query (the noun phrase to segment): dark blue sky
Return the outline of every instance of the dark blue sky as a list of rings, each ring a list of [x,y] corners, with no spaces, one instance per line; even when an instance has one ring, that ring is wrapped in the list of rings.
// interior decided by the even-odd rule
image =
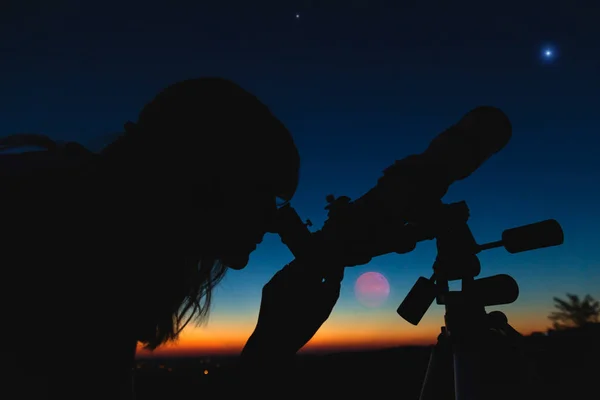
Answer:
[[[553,297],[568,291],[600,297],[600,187],[600,136],[600,5],[597,1],[545,2],[506,1],[493,3],[464,1],[457,7],[446,1],[221,1],[219,5],[190,5],[189,1],[153,2],[78,2],[4,1],[0,10],[0,136],[21,131],[38,132],[99,147],[107,134],[119,131],[126,120],[135,120],[141,107],[166,85],[185,78],[214,75],[230,78],[260,97],[289,128],[296,139],[302,159],[301,184],[292,205],[319,228],[325,217],[325,195],[331,193],[355,198],[373,186],[381,171],[395,160],[423,150],[431,139],[475,106],[486,104],[502,108],[513,121],[513,138],[506,148],[467,180],[452,187],[447,200],[467,200],[472,210],[472,228],[480,242],[498,239],[503,229],[552,217],[562,223],[566,238],[562,247],[512,256],[495,249],[482,256],[484,275],[507,271],[521,283],[521,299],[508,309],[523,314],[523,330],[527,319],[543,325]],[[292,257],[273,235],[256,251],[247,270],[230,274],[217,294],[214,315],[216,323],[230,317],[255,319],[261,286]],[[339,318],[361,318],[363,311],[352,296],[354,279],[367,269],[382,272],[393,286],[389,302],[377,312],[382,319],[399,319],[393,312],[419,274],[428,274],[434,251],[432,242],[405,256],[390,255],[373,260],[372,265],[348,272],[338,309]],[[546,47],[553,49],[552,59],[542,57]]]

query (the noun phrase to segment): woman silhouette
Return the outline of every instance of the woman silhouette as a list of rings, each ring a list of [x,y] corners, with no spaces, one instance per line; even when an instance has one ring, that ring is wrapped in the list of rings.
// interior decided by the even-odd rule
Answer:
[[[57,396],[63,398],[132,398],[131,372],[138,342],[150,350],[175,339],[189,320],[201,321],[208,316],[212,289],[229,269],[245,268],[250,254],[269,229],[279,205],[292,199],[298,182],[299,156],[290,133],[257,98],[230,81],[214,77],[186,80],[167,87],[143,108],[136,123],[127,123],[123,134],[85,165],[29,175],[3,190],[5,210],[12,210],[5,218],[4,255],[13,291],[5,290],[5,316],[13,328],[8,359],[15,367],[15,383],[24,398]],[[313,335],[328,317],[338,297],[343,271],[334,271],[335,276],[314,276],[297,267],[285,267],[264,287],[259,321],[242,354],[246,365],[259,365],[261,361],[277,362],[293,356]],[[31,356],[40,361],[32,370]],[[313,294],[309,300],[304,298],[307,291]]]

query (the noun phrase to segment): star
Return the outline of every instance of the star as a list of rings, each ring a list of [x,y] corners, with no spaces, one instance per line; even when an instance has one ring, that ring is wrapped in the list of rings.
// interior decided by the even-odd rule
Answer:
[[[557,57],[557,52],[554,46],[548,45],[547,45],[542,48],[540,53],[541,61],[545,64],[553,63]]]
[[[298,19],[300,18],[300,14],[296,13],[298,14],[295,14],[295,18]]]

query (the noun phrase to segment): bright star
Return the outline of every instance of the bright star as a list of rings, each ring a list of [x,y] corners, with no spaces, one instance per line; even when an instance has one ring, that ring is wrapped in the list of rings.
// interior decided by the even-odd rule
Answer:
[[[297,14],[295,15],[296,19],[299,19],[301,17],[299,16],[301,15]]]
[[[558,55],[558,54],[555,47],[551,45],[547,45],[542,48],[540,53],[541,61],[545,64],[549,64],[554,62]]]

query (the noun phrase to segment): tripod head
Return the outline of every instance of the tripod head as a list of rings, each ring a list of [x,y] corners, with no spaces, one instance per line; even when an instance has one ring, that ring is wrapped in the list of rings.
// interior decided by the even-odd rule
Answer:
[[[551,219],[506,230],[502,234],[502,240],[478,245],[468,225],[469,209],[465,201],[451,204],[441,204],[435,215],[435,225],[429,227],[436,241],[438,254],[433,265],[433,273],[430,278],[420,277],[397,310],[398,314],[408,322],[414,325],[418,324],[435,299],[437,304],[446,305],[461,296],[462,302],[468,301],[482,307],[495,305],[510,304],[518,298],[519,290],[517,282],[510,275],[502,274],[475,280],[482,269],[477,254],[481,251],[503,246],[511,254],[563,244],[564,238],[562,228],[556,220]],[[462,291],[449,291],[449,281],[461,281]]]

